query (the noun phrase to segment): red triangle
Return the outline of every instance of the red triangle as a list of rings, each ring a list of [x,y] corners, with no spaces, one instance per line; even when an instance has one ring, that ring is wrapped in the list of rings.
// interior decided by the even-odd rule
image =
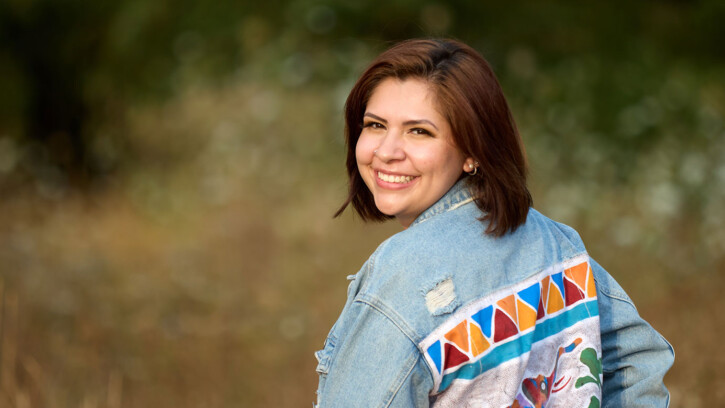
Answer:
[[[584,293],[573,283],[569,280],[565,278],[564,281],[566,304],[568,306],[577,302],[585,298]]]
[[[498,309],[495,309],[495,325],[494,342],[497,342],[518,334],[518,329],[516,325],[505,313]]]
[[[469,358],[450,343],[446,343],[444,347],[445,361],[444,370],[453,367],[457,366],[469,360]]]
[[[538,308],[536,319],[538,320],[544,317],[545,315],[545,313],[543,303],[543,299],[540,299],[539,303]]]

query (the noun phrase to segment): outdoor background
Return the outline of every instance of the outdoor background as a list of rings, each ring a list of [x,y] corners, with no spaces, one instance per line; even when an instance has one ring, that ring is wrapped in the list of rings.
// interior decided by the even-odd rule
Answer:
[[[366,64],[394,41],[419,36],[454,36],[473,46],[490,61],[501,81],[527,146],[535,208],[579,230],[590,252],[629,292],[643,316],[674,345],[678,360],[666,379],[674,408],[725,406],[725,352],[721,351],[725,330],[725,59],[725,1],[636,1],[589,2],[583,7],[567,1],[506,1],[318,0],[263,1],[119,0],[115,2],[70,0],[2,0],[0,14],[0,407],[308,407],[314,399],[317,380],[314,357],[345,301],[346,275],[354,273],[382,240],[400,229],[396,224],[364,225],[348,211],[340,220],[330,218],[346,196],[341,108],[349,89]]]

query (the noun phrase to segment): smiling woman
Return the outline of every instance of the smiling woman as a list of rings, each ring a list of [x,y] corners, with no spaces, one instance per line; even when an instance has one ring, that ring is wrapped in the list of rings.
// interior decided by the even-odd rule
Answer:
[[[591,259],[575,230],[553,221],[534,210],[526,184],[526,160],[520,138],[498,81],[483,57],[465,44],[449,40],[408,40],[382,53],[366,70],[351,91],[346,104],[347,167],[350,188],[348,197],[338,215],[351,203],[364,220],[397,219],[405,229],[382,243],[351,281],[346,305],[317,355],[319,379],[318,407],[453,407],[466,406],[503,407],[667,406],[670,397],[662,381],[673,360],[672,346],[641,318],[626,293],[601,266]]]
[[[364,220],[381,221],[394,217],[377,207],[373,193],[358,166],[357,145],[367,123],[376,128],[386,125],[370,106],[374,98],[382,105],[384,100],[397,96],[397,106],[390,99],[384,107],[399,116],[416,112],[406,112],[414,96],[421,99],[416,104],[438,119],[419,117],[406,118],[402,125],[410,126],[420,122],[437,123],[446,129],[416,127],[409,129],[419,134],[427,132],[450,137],[449,142],[466,157],[466,170],[479,175],[468,179],[468,185],[476,204],[482,212],[481,219],[487,222],[486,232],[498,236],[514,230],[525,221],[532,200],[526,185],[526,161],[522,143],[507,103],[497,79],[485,59],[473,49],[461,43],[427,41],[405,41],[380,55],[366,70],[352,89],[347,100],[345,112],[347,147],[347,166],[350,188],[349,196],[336,215],[341,214],[350,203]],[[397,94],[393,95],[393,80],[420,86],[401,86]],[[401,95],[406,90],[410,95]],[[377,118],[378,124],[371,124]]]
[[[443,196],[457,180],[465,169],[474,165],[473,158],[465,158],[462,152],[455,146],[447,120],[438,113],[430,87],[422,80],[388,78],[379,84],[368,102],[362,129],[355,150],[358,169],[368,189],[372,192],[376,208],[385,215],[396,217],[405,227],[409,226],[417,216]]]

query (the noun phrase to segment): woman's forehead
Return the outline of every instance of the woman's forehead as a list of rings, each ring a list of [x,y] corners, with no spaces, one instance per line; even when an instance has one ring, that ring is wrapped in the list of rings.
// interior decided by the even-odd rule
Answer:
[[[434,89],[429,82],[418,78],[400,79],[391,77],[383,80],[374,89],[366,105],[366,112],[373,113],[378,116],[388,115],[397,116],[410,116],[419,119],[425,118],[431,120],[436,119],[437,121],[445,120],[439,109]]]

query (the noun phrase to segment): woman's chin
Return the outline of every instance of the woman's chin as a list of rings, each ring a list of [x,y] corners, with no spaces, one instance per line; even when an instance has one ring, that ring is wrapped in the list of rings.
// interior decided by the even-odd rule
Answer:
[[[389,204],[390,203],[377,203],[376,201],[376,208],[382,213],[387,216],[396,217],[397,217],[400,211],[400,210],[397,206]]]
[[[378,210],[379,211],[384,214],[384,215],[393,217],[397,217],[397,213],[393,210],[392,210],[387,207],[377,205],[379,206],[376,206]]]

